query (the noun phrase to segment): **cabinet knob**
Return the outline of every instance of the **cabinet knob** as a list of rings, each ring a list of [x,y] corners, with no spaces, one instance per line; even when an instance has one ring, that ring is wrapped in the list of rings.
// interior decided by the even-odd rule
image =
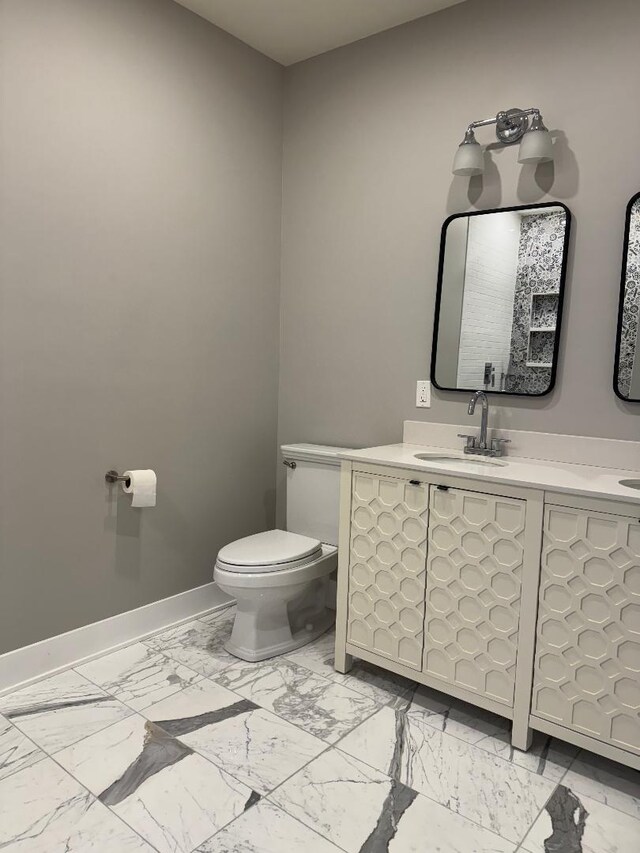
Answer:
[[[414,486],[418,486],[421,485],[421,481],[413,479],[409,481],[410,484]]]

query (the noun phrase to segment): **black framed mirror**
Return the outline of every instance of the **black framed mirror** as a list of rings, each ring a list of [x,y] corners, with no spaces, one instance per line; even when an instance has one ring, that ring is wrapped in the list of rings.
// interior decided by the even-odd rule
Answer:
[[[444,221],[441,239],[430,379],[437,389],[471,392],[478,390],[521,396],[541,396],[550,392],[555,384],[571,218],[570,212],[564,204],[553,202],[455,214]]]
[[[640,402],[640,348],[638,342],[640,303],[640,192],[632,197],[627,206],[624,234],[615,362],[613,382],[615,392],[621,399],[631,402]]]

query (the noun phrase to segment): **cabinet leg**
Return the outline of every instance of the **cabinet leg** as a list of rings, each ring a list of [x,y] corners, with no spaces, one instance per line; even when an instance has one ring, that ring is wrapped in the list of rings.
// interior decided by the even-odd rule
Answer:
[[[524,752],[528,751],[531,746],[533,734],[533,730],[526,725],[517,724],[514,720],[512,729],[511,740],[512,746]]]
[[[348,673],[351,669],[353,665],[353,656],[342,649],[340,650],[336,648],[334,668],[338,672],[344,674]]]

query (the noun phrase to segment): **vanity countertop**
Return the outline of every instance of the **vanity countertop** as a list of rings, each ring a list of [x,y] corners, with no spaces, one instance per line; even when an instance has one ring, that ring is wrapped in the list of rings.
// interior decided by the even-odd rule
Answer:
[[[531,488],[595,498],[601,498],[640,504],[640,490],[621,485],[619,481],[623,479],[640,480],[640,472],[579,464],[540,460],[506,455],[497,461],[507,464],[494,466],[481,462],[474,462],[473,457],[465,456],[463,464],[446,460],[421,460],[416,458],[417,453],[461,453],[459,448],[449,451],[441,447],[403,443],[356,450],[349,450],[340,454],[343,459],[363,463],[438,473],[491,483]]]

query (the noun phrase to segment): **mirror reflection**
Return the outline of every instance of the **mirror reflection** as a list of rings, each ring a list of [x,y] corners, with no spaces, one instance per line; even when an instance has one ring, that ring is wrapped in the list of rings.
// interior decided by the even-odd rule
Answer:
[[[443,228],[432,363],[432,380],[439,389],[472,391],[477,390],[534,396],[549,393],[554,383],[565,271],[570,214],[564,205],[554,203],[456,215],[447,220]]]
[[[616,392],[622,399],[630,401],[640,401],[640,353],[637,344],[639,324],[640,298],[640,193],[632,198],[628,205],[623,250],[623,261],[617,343],[616,365],[614,377],[614,385]]]

